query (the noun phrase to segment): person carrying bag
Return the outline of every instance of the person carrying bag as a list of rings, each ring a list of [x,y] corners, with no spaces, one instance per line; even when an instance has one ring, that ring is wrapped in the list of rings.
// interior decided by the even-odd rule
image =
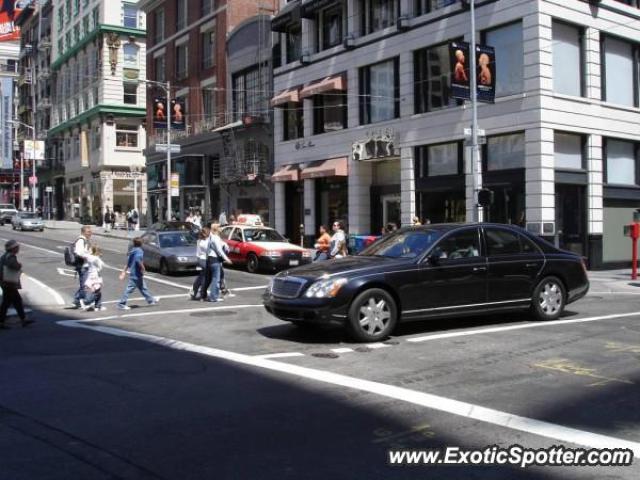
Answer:
[[[13,306],[21,321],[23,327],[33,323],[33,320],[27,319],[24,310],[22,299],[19,291],[21,288],[22,265],[18,262],[17,257],[19,250],[19,245],[17,241],[12,239],[6,242],[5,247],[5,253],[0,259],[0,284],[2,288],[3,297],[0,309],[0,329],[6,329],[5,321],[7,312],[9,307]]]

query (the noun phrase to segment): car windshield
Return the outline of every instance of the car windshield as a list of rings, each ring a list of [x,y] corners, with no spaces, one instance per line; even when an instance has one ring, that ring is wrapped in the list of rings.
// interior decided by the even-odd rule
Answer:
[[[411,230],[407,231],[403,231],[385,236],[375,242],[360,253],[361,256],[376,256],[392,258],[415,258],[421,255],[427,251],[441,235],[440,232],[432,230]]]
[[[184,247],[188,246],[192,246],[196,245],[196,236],[192,232],[186,231],[184,232],[176,232],[166,233],[159,235],[160,248]]]
[[[282,242],[287,240],[275,230],[269,229],[245,229],[243,231],[246,242]]]
[[[36,214],[32,213],[20,213],[20,218],[27,219],[31,219],[38,218],[38,216]]]

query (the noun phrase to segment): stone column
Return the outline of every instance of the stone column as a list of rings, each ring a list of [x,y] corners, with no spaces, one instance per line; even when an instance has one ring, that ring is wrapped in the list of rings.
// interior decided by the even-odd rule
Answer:
[[[305,246],[310,247],[313,245],[308,241],[313,238],[316,232],[316,183],[315,179],[303,179],[304,186],[303,199],[304,210],[303,214],[304,222],[305,242]]]
[[[597,135],[589,135],[587,143],[587,157],[588,183],[588,238],[587,255],[589,259],[589,268],[593,269],[601,266],[603,261],[603,230],[604,224],[603,189],[603,175],[604,169],[603,146],[603,140],[601,136]]]
[[[401,188],[401,222],[402,226],[408,226],[412,224],[412,219],[416,214],[415,191],[414,148],[410,147],[402,147],[400,150],[400,166]]]
[[[525,158],[526,172],[525,176],[526,186],[526,220],[528,228],[532,231],[551,239],[552,232],[544,230],[543,225],[555,223],[555,186],[554,155],[554,131],[550,128],[533,128],[525,131]]]
[[[348,193],[348,234],[369,234],[371,227],[370,216],[371,218],[370,189],[372,182],[372,164],[365,162],[356,162],[349,158]]]
[[[274,223],[276,230],[282,233],[286,231],[285,199],[285,182],[274,182],[274,202],[275,206],[274,213]]]
[[[594,28],[587,28],[585,32],[584,40],[585,62],[585,88],[587,98],[595,99],[599,101],[602,97],[601,88],[602,90],[601,75],[601,64],[600,31]]]

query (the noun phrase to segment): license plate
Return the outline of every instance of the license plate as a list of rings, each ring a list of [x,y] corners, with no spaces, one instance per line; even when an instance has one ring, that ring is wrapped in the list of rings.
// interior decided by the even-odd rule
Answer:
[[[290,260],[289,263],[290,266],[298,266],[299,264],[299,260]]]

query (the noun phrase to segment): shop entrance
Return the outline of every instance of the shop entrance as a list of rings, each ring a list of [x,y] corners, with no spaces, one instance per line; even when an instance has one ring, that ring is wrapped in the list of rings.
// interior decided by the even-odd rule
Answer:
[[[485,210],[485,221],[490,222],[508,224],[513,224],[523,226],[525,225],[525,198],[524,185],[519,184],[513,185],[487,185],[485,186],[494,192],[493,204]]]
[[[301,231],[300,226],[304,223],[303,210],[303,182],[285,182],[285,225],[286,225],[284,234],[291,242],[300,245]]]
[[[433,192],[418,192],[418,205],[417,214],[423,223],[438,223],[465,222],[466,218],[466,210],[464,190],[449,190],[451,191]]]
[[[401,224],[401,199],[400,195],[388,195],[381,197],[383,225],[385,226],[389,223],[393,223],[400,228]]]
[[[556,227],[560,248],[570,251],[580,255],[585,255],[586,235],[586,188],[582,185],[574,185],[556,184],[555,189],[555,203]]]

